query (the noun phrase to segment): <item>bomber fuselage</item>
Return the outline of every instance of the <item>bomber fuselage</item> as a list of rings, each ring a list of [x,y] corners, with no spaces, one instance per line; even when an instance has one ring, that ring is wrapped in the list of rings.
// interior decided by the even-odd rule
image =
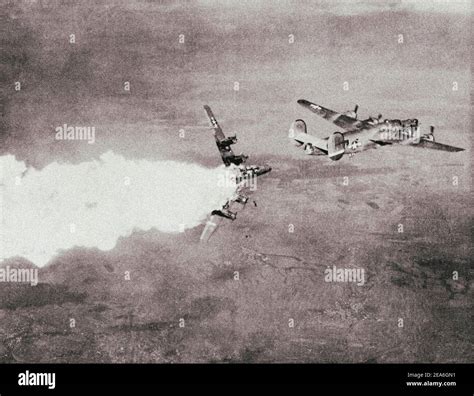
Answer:
[[[406,142],[416,143],[421,136],[417,119],[404,121],[396,120],[379,120],[370,118],[361,122],[358,128],[351,131],[343,132],[344,140],[344,153],[348,154],[360,152],[372,148],[389,144]]]

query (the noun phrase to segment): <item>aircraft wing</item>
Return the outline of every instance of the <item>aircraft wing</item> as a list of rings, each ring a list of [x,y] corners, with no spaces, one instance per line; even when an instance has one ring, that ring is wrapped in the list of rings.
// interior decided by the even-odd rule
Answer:
[[[217,141],[220,141],[225,140],[225,136],[214,115],[211,109],[208,105],[204,105],[204,108],[211,123],[212,127],[214,131],[214,135]]]
[[[206,224],[200,237],[200,241],[203,242],[207,242],[215,231],[219,225],[223,218],[217,215],[211,215],[206,223]]]
[[[236,156],[230,146],[238,141],[235,135],[227,138],[224,134],[215,117],[212,111],[208,105],[204,105],[204,108],[213,128],[214,132],[215,141],[221,156],[222,160],[226,166],[230,166],[230,164],[240,165],[241,163],[245,162],[248,157],[242,154]]]
[[[323,152],[324,154],[328,154],[327,141],[327,140],[319,138],[309,134],[300,132],[301,133],[297,133],[293,139],[303,144],[309,144]]]
[[[455,152],[464,151],[464,150],[465,149],[440,143],[425,139],[421,139],[419,143],[412,145],[415,147],[425,148],[438,150],[451,152]]]
[[[347,131],[351,130],[358,129],[363,125],[361,121],[343,114],[323,107],[319,105],[315,104],[303,99],[299,99],[297,103],[323,118],[331,122],[337,126]]]

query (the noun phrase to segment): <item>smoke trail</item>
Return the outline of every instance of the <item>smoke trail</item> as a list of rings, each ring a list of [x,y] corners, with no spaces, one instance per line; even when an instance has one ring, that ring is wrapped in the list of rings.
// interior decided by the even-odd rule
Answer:
[[[0,157],[0,217],[1,221],[0,248],[0,260],[21,255],[39,266],[43,266],[61,250],[76,246],[96,247],[102,250],[112,249],[120,236],[129,236],[134,229],[148,230],[152,228],[169,233],[181,232],[200,224],[212,210],[220,207],[235,193],[236,183],[222,183],[223,178],[229,178],[225,168],[208,169],[192,164],[169,161],[152,162],[147,160],[128,160],[109,151],[102,155],[99,160],[74,165],[53,163],[41,170],[27,169],[24,163],[17,161],[11,155]]]

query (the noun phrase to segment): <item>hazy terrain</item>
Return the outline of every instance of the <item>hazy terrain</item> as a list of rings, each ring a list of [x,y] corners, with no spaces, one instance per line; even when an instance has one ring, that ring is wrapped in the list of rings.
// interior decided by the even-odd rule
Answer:
[[[249,203],[234,223],[224,223],[207,245],[199,245],[200,226],[179,235],[138,231],[107,252],[79,247],[65,252],[40,269],[38,286],[0,283],[0,361],[5,362],[368,362],[473,362],[472,285],[471,104],[471,19],[468,1],[437,9],[421,3],[372,3],[184,1],[133,1],[75,2],[67,1],[1,2],[0,134],[2,155],[11,154],[40,170],[53,161],[79,163],[110,150],[131,159],[174,160],[214,167],[221,164],[202,105],[210,104],[225,133],[239,135],[235,151],[250,155],[250,163],[269,163],[274,170],[260,180],[253,198],[258,206]],[[306,119],[310,133],[323,137],[338,129],[295,104],[301,97],[342,112],[360,104],[360,117],[381,113],[388,118],[418,118],[424,127],[435,124],[437,141],[466,148],[462,153],[437,152],[407,147],[381,148],[335,162],[321,156],[308,156],[288,143],[287,131],[294,118]],[[96,143],[55,140],[54,128],[65,123],[96,126]],[[366,285],[324,282],[324,270],[332,266],[365,268]],[[7,260],[1,265],[33,265],[19,257]],[[14,91],[15,80],[23,82],[21,92]],[[67,42],[70,33],[76,34],[76,44]],[[131,83],[130,93],[123,90],[124,80]],[[459,271],[459,281],[452,280],[453,271]]]

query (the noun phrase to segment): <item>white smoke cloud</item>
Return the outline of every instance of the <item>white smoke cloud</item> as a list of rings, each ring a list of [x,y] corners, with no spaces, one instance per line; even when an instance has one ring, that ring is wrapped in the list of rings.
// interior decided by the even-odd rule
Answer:
[[[230,176],[224,167],[209,169],[193,164],[168,161],[128,160],[109,151],[96,160],[75,165],[52,163],[41,170],[30,169],[10,155],[0,157],[0,261],[15,256],[24,257],[39,266],[43,266],[60,251],[77,246],[98,248],[102,250],[112,250],[120,236],[129,236],[135,229],[146,230],[153,228],[166,233],[176,233],[199,225],[212,210],[220,208],[232,196],[236,189],[235,183],[222,183],[222,179]]]

